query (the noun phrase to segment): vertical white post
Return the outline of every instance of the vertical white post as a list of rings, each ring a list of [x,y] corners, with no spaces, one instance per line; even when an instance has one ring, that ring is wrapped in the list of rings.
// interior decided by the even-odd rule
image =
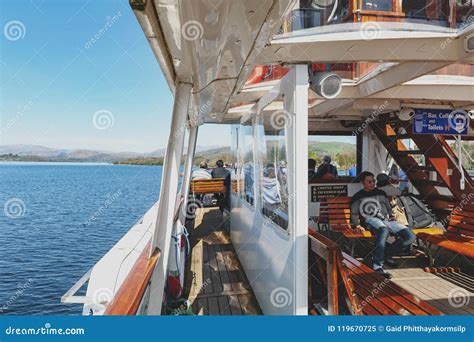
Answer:
[[[290,171],[289,183],[290,189],[289,207],[290,211],[291,223],[293,227],[292,236],[294,247],[295,272],[294,277],[295,286],[294,289],[294,311],[296,315],[308,315],[308,174],[307,170],[308,152],[308,70],[306,65],[296,65],[293,69],[293,78],[290,84],[295,88],[285,94],[284,103],[285,109],[294,115],[292,124],[288,132],[288,140],[290,147],[288,156]]]
[[[189,132],[189,137],[188,146],[185,164],[184,176],[183,178],[181,195],[183,198],[182,210],[180,212],[180,220],[184,225],[186,217],[186,209],[188,204],[189,190],[191,178],[192,168],[194,157],[197,138],[198,130],[198,126],[191,126]]]
[[[152,275],[150,287],[150,298],[148,306],[148,315],[160,315],[164,290],[164,286],[167,276],[167,268],[169,256],[174,217],[175,205],[177,197],[180,162],[184,143],[184,132],[188,111],[189,102],[192,88],[192,84],[178,83],[176,87],[170,134],[164,162],[158,210],[153,238],[151,251],[158,247],[161,251],[161,255]]]

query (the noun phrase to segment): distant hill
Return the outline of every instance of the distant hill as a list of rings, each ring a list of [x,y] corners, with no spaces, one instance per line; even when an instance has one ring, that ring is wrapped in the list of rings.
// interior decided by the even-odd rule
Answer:
[[[126,163],[130,160],[135,160],[139,161],[149,158],[156,163],[163,159],[166,149],[161,149],[148,153],[124,152],[113,152],[93,150],[83,149],[58,149],[37,145],[26,145],[18,144],[16,145],[0,145],[0,161],[27,161],[50,162],[90,162],[113,163],[122,162]],[[197,146],[196,151],[204,151],[215,149],[219,147],[213,146],[206,147],[204,146]]]
[[[309,142],[309,157],[316,159],[318,165],[325,155],[330,155],[334,161],[341,167],[346,168],[350,168],[356,161],[355,144],[336,142]],[[213,147],[215,148],[202,149],[196,152],[194,160],[194,165],[197,165],[203,161],[207,162],[210,167],[214,166],[216,161],[221,159],[228,164],[231,160],[231,152],[229,147]],[[116,164],[145,165],[163,165],[163,156],[159,157],[132,158],[124,161],[117,161]]]

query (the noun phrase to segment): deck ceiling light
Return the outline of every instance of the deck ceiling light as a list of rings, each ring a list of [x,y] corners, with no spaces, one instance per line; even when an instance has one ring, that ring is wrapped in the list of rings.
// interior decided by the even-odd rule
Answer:
[[[316,72],[311,76],[309,81],[310,87],[315,93],[324,98],[328,99],[332,99],[338,96],[342,89],[342,79],[339,75],[329,72]]]
[[[415,112],[413,108],[409,108],[405,107],[401,109],[398,115],[399,119],[403,121],[408,121],[415,116]]]

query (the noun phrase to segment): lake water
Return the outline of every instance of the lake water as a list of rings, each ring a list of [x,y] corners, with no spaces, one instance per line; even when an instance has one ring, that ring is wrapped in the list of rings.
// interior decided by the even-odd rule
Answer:
[[[58,315],[81,314],[82,306],[77,304],[60,304],[60,297],[122,237],[158,199],[161,175],[161,166],[128,166],[85,164],[0,163],[0,314],[53,314]]]

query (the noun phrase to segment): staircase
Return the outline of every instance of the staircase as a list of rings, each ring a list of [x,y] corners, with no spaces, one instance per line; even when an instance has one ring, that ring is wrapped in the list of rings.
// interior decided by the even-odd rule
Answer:
[[[398,120],[393,117],[370,124],[378,139],[386,146],[388,152],[394,159],[399,166],[407,175],[410,181],[420,194],[420,198],[427,203],[439,219],[444,219],[456,205],[473,205],[473,199],[465,195],[473,193],[473,182],[465,169],[460,170],[458,166],[458,158],[443,136],[439,135],[419,134],[413,134],[412,123]],[[411,139],[418,148],[409,150],[402,140]],[[465,187],[462,191],[460,184],[462,172],[465,176]]]

